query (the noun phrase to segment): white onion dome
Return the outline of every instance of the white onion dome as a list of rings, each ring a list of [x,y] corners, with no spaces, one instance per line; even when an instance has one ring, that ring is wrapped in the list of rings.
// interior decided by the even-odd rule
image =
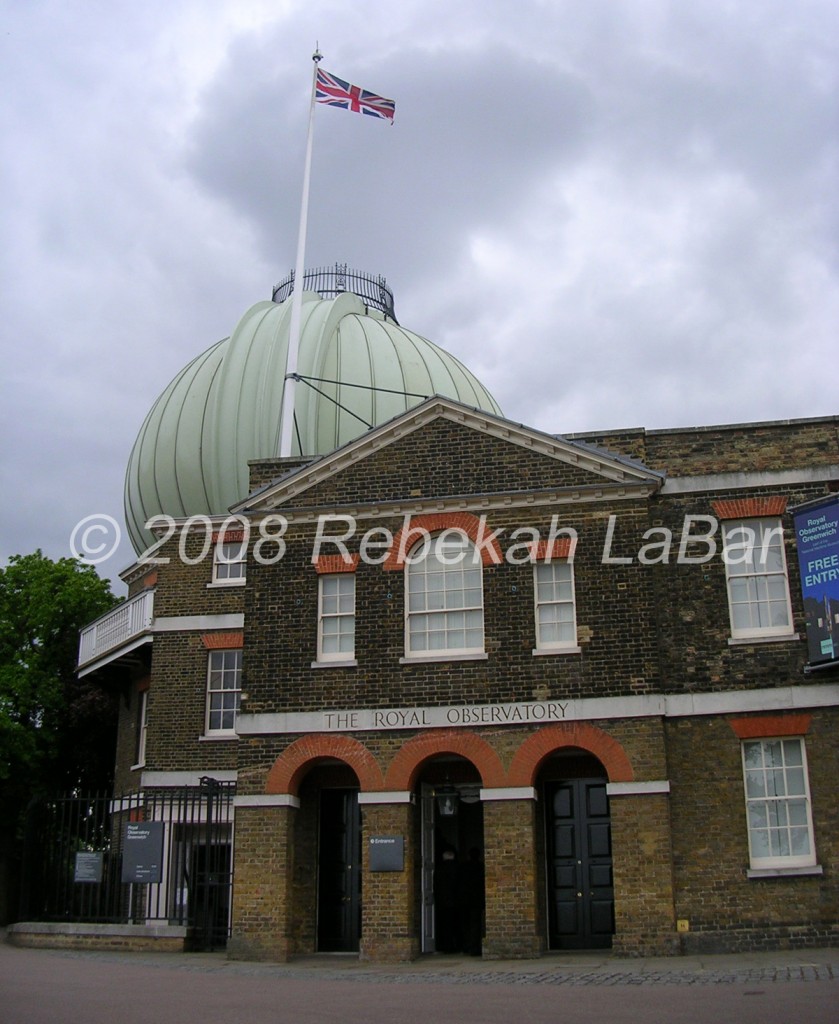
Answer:
[[[219,342],[191,361],[170,383],[149,411],[130,454],[125,483],[125,520],[136,551],[143,551],[154,539],[144,526],[152,516],[222,515],[248,492],[248,460],[276,456],[282,419],[283,387],[288,355],[292,278],[275,288],[275,301],[259,301],[244,314],[230,337]],[[291,454],[317,455],[327,453],[436,393],[499,415],[501,410],[491,395],[459,361],[428,340],[400,326],[393,315],[393,298],[383,279],[337,268],[305,274],[297,371],[301,378],[295,385],[295,425]]]

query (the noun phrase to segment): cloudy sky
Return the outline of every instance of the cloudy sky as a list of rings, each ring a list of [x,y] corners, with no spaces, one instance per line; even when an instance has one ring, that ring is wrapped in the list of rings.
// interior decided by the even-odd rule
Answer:
[[[839,323],[839,5],[830,0],[448,0],[142,0],[1,0],[0,66],[3,338],[0,560],[40,547],[52,558],[67,556],[75,524],[93,514],[110,515],[122,526],[122,481],[130,447],[152,403],[179,368],[230,331],[251,303],[265,298],[294,263],[313,48],[319,43],[325,70],[396,100],[395,126],[325,107],[317,108],[307,264],[340,261],[387,277],[400,323],[455,353],[492,391],[508,417],[554,433],[641,425],[654,428],[835,414]],[[113,578],[133,557],[125,540],[99,571]]]

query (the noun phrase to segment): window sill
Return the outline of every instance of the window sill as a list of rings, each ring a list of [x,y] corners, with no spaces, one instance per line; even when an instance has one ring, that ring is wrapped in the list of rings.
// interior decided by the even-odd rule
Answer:
[[[537,648],[532,650],[532,656],[538,656],[565,655],[582,653],[582,648],[578,646],[568,646],[564,647],[553,647]]]
[[[198,742],[219,741],[234,741],[239,739],[239,735],[234,732],[226,733],[217,733],[203,734],[198,736]]]
[[[469,661],[488,660],[489,655],[485,652],[475,653],[460,653],[442,652],[438,654],[418,655],[402,657],[399,660],[399,664],[403,665],[461,661]]]
[[[824,873],[821,865],[810,865],[812,866],[796,867],[756,868],[748,869],[746,874],[748,879],[776,878],[778,877],[801,876],[820,876]]]
[[[311,668],[315,669],[342,668],[353,668],[357,667],[357,659],[351,659],[342,660],[338,659],[334,660],[312,661]]]
[[[247,580],[243,578],[226,581],[213,581],[206,584],[206,589],[219,589],[241,587],[246,585]]]
[[[788,642],[800,640],[800,633],[790,633],[788,634],[762,635],[756,635],[748,637],[729,637],[728,642],[729,646],[744,645],[749,645],[780,642]]]

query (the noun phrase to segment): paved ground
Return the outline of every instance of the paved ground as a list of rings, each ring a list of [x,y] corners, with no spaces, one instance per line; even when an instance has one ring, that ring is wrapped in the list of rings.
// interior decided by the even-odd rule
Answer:
[[[532,961],[487,961],[457,957],[430,957],[405,965],[370,965],[342,956],[310,957],[284,965],[228,961],[223,954],[125,954],[21,949],[0,944],[0,1024],[52,1024],[81,1021],[87,1024],[175,1024],[238,1022],[245,1024],[323,1024],[327,1022],[369,1022],[490,1024],[567,1022],[620,1024],[630,1022],[769,1024],[839,1022],[839,949],[722,956],[626,960],[595,954],[559,954]]]

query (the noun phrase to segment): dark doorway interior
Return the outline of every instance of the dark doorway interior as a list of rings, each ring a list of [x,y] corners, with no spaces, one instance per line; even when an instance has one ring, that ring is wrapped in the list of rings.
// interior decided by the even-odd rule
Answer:
[[[209,951],[224,949],[227,943],[231,873],[231,850],[230,843],[195,844],[192,849],[190,879],[192,884],[190,896],[193,924],[192,948]]]
[[[447,817],[435,812],[434,919],[434,946],[437,952],[480,955],[483,934],[485,891],[483,856],[483,806],[479,799],[472,799],[472,787],[462,787],[456,815]]]
[[[361,903],[361,844],[359,810],[357,789],[325,789],[320,792],[318,869],[317,950],[327,952],[357,952],[359,948]]]

